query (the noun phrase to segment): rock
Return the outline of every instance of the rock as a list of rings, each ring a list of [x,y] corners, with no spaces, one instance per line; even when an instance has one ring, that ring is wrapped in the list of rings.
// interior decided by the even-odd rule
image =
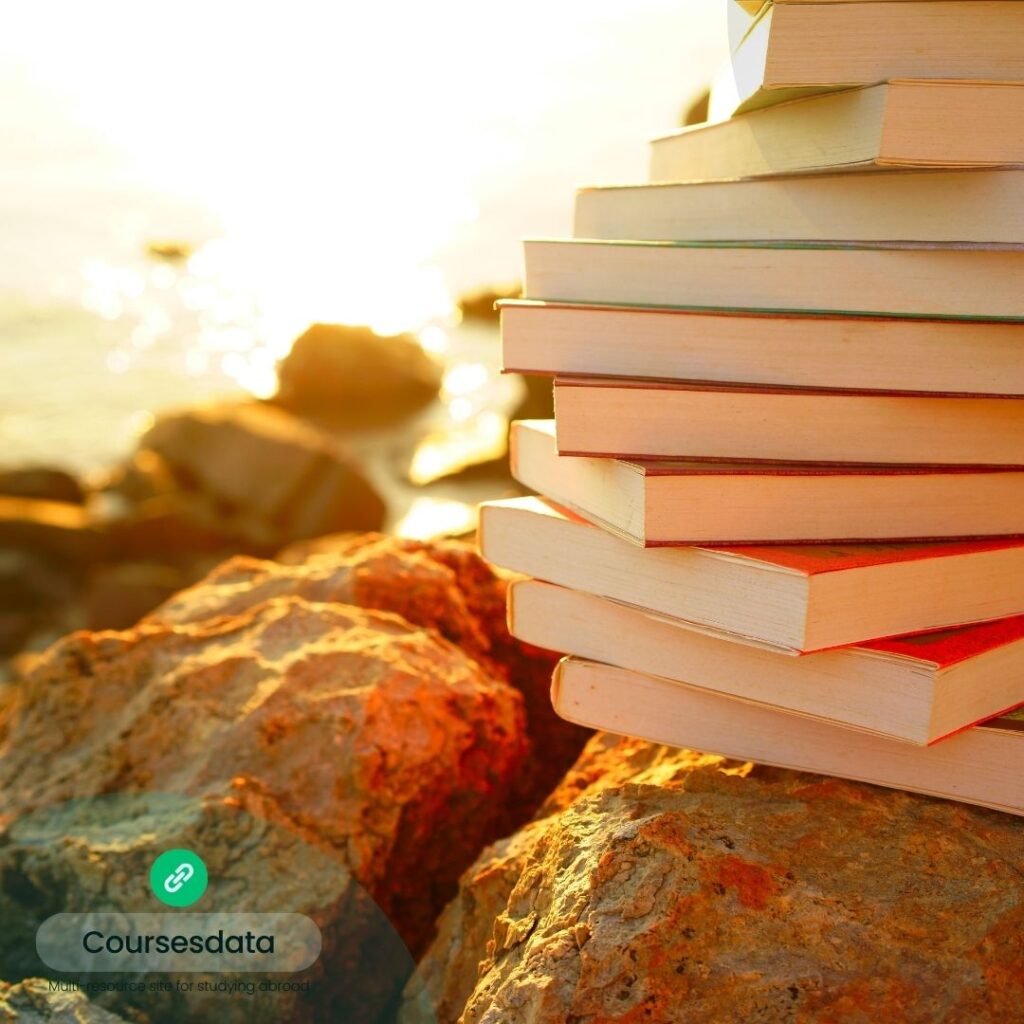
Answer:
[[[855,783],[744,764],[634,741],[594,737],[565,787],[550,804],[552,812],[486,852],[463,876],[460,894],[440,921],[439,933],[408,992],[435,1000],[439,1022],[533,1024],[578,1021],[720,1024],[797,1021],[855,1024],[878,1019],[920,1024],[942,1021],[984,1024],[1020,1019],[1024,926],[1024,822],[1013,816]],[[420,1020],[412,1000],[402,1015],[403,1024]]]
[[[230,518],[221,513],[207,495],[193,492],[178,492],[140,502],[122,515],[108,520],[104,525],[110,555],[121,560],[159,562],[175,565],[189,564],[198,556],[220,553],[222,559],[242,549],[265,553],[274,550],[274,533],[267,524],[240,516]]]
[[[68,602],[75,596],[79,583],[78,574],[59,562],[31,550],[12,548],[0,548],[0,610],[21,611],[43,609]]]
[[[181,571],[171,566],[144,562],[122,562],[100,566],[92,573],[84,596],[86,627],[91,630],[126,629],[192,581]]]
[[[180,488],[169,463],[154,451],[142,449],[133,453],[127,460],[111,469],[101,485],[102,493],[115,495],[132,505],[168,495]]]
[[[40,919],[55,913],[151,913],[163,911],[148,888],[149,866],[167,849],[199,850],[210,875],[210,887],[191,911],[207,914],[296,913],[311,917],[321,929],[324,945],[320,960],[308,970],[287,977],[311,991],[268,993],[242,999],[197,991],[96,996],[96,1002],[144,1014],[146,1019],[173,1022],[275,1022],[287,1020],[373,1020],[372,1011],[385,1005],[414,966],[409,953],[385,917],[352,876],[343,858],[304,842],[293,830],[276,826],[244,806],[259,795],[242,786],[229,798],[204,800],[162,793],[110,795],[75,801],[22,816],[0,841],[0,960],[7,975],[49,971],[36,952],[35,935]],[[189,974],[192,982],[219,980],[212,974]],[[127,975],[102,976],[107,981],[129,980]]]
[[[379,528],[385,514],[383,502],[338,442],[280,409],[262,403],[248,402],[198,408],[161,417],[140,441],[140,448],[158,453],[178,478],[216,502],[225,522],[244,535],[273,537],[277,545],[334,531]]]
[[[81,585],[81,573],[75,568],[31,550],[12,548],[0,548],[0,653],[13,653],[21,647],[32,633],[48,622],[59,609],[74,599]]]
[[[279,389],[275,401],[287,408],[300,413],[325,414],[333,422],[362,425],[387,422],[397,419],[428,403],[437,395],[442,377],[441,368],[412,335],[379,336],[369,328],[330,324],[314,324],[294,342],[291,350],[278,367]]]
[[[501,286],[487,288],[461,296],[458,301],[458,306],[463,320],[497,324],[499,320],[499,314],[494,305],[500,300],[518,298],[522,293],[522,286],[518,284],[508,284]]]
[[[0,471],[0,495],[6,496],[31,498],[82,505],[86,500],[86,494],[78,480],[71,474],[63,470],[46,467],[20,467]]]
[[[45,978],[32,978],[14,984],[0,980],[0,1020],[6,1024],[118,1024],[123,1018],[91,1004],[86,996],[80,991],[63,991],[50,989],[52,982]]]
[[[0,497],[0,548],[26,550],[76,565],[88,563],[100,557],[103,551],[103,536],[84,507],[76,504],[21,497]]]
[[[394,923],[411,949],[421,946],[460,872],[480,847],[507,826],[505,805],[523,767],[527,746],[521,696],[457,647],[436,634],[390,614],[328,602],[295,571],[260,587],[259,576],[275,576],[258,561],[243,583],[246,560],[238,560],[167,613],[146,619],[130,632],[73,633],[48,650],[19,684],[0,748],[0,824],[15,822],[22,814],[61,802],[115,792],[161,791],[201,798],[237,799],[240,792],[256,794],[261,816],[340,858]],[[254,590],[247,604],[239,593],[234,609],[221,593],[225,576],[234,573],[239,591]]]
[[[398,613],[409,622],[434,629],[472,655],[491,675],[508,680],[523,695],[531,742],[540,755],[531,759],[520,779],[523,807],[520,820],[528,816],[574,761],[590,732],[556,717],[550,705],[550,675],[559,656],[522,643],[509,635],[506,619],[506,588],[510,575],[497,570],[482,559],[471,544],[455,540],[425,542],[368,535],[329,537],[301,543],[279,553],[279,562],[299,566],[309,582],[331,599]],[[264,583],[273,588],[273,576],[294,574],[294,569],[276,569]],[[226,580],[226,588],[235,589],[240,584]],[[241,587],[261,585],[253,579]]]

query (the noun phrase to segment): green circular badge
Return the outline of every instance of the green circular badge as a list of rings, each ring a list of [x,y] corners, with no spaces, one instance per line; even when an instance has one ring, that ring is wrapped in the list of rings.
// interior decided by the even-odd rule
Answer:
[[[208,876],[205,864],[198,855],[188,849],[173,849],[164,852],[155,859],[150,871],[150,882],[153,892],[161,902],[174,907],[183,907],[191,905],[201,898],[207,888]]]

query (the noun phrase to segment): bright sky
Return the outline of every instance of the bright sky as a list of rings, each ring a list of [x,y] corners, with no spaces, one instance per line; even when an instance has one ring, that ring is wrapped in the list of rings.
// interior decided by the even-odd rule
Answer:
[[[54,126],[35,109],[58,110],[76,158],[87,158],[90,145],[111,146],[130,173],[155,188],[194,197],[214,215],[252,278],[263,282],[270,302],[302,307],[304,316],[369,321],[396,328],[428,316],[464,288],[519,276],[520,236],[569,232],[573,187],[588,183],[643,180],[647,138],[675,126],[681,109],[725,58],[724,0],[525,0],[513,5],[464,0],[396,3],[179,1],[160,5],[136,0],[37,0],[8,9],[0,45],[1,131],[31,166],[69,154],[46,135]]]

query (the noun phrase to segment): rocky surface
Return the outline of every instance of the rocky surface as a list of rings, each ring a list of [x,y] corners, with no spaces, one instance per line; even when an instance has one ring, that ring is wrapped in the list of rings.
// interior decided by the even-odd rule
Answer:
[[[509,827],[529,749],[522,696],[494,667],[487,653],[500,648],[483,630],[482,609],[500,589],[492,573],[490,596],[470,592],[460,617],[455,589],[484,571],[464,550],[433,558],[421,544],[415,571],[394,578],[390,587],[425,624],[350,603],[386,593],[384,565],[390,557],[398,574],[410,553],[379,538],[368,542],[377,563],[356,545],[347,560],[332,552],[289,565],[237,558],[127,632],[74,633],[51,648],[0,703],[0,817],[11,845],[26,814],[114,793],[164,793],[245,811],[333,858],[374,899],[412,950],[423,945],[461,870],[484,844]],[[61,844],[49,853],[65,865],[63,891],[93,892],[80,876],[94,870],[86,845]],[[17,884],[5,889],[8,901],[37,887]],[[46,908],[30,900],[22,908],[32,921]]]
[[[589,732],[556,718],[549,703],[550,675],[558,656],[523,644],[508,635],[504,598],[509,577],[484,561],[470,544],[457,541],[418,542],[373,534],[329,536],[292,546],[280,552],[277,562],[239,559],[224,563],[198,587],[179,594],[154,614],[159,621],[172,622],[217,608],[232,615],[284,590],[317,601],[337,601],[399,614],[410,623],[432,629],[473,657],[491,676],[511,683],[523,696],[531,743],[537,754],[522,769],[518,783],[521,799],[532,807],[551,791],[574,761]],[[525,809],[516,813],[520,821],[530,812]]]
[[[441,382],[441,368],[412,335],[380,336],[369,328],[317,323],[299,336],[278,369],[279,387],[275,402],[300,414],[323,415],[334,422],[383,423],[404,416],[436,398]]]
[[[291,979],[312,985],[312,992],[228,999],[218,994],[142,993],[98,994],[93,999],[151,1019],[174,1021],[268,1022],[319,1019],[325,1016],[332,1020],[366,1019],[365,1008],[385,1005],[412,968],[411,955],[382,912],[354,879],[343,858],[303,841],[295,831],[275,825],[245,809],[246,793],[236,797],[196,799],[166,793],[118,794],[75,800],[21,816],[0,840],[0,961],[9,977],[46,973],[48,968],[35,954],[34,934],[40,918],[57,912],[84,913],[92,911],[151,913],[159,908],[148,889],[149,866],[161,851],[181,848],[201,851],[212,882],[196,911],[207,913],[303,913],[317,922],[325,941],[320,963]],[[216,975],[192,974],[189,981],[217,981]]]
[[[651,1022],[707,1024],[806,1022],[848,1024],[888,1019],[913,1024],[1002,1022],[1021,1019],[1024,927],[1024,825],[1019,818],[948,802],[598,735],[544,810],[551,813],[489,849],[470,868],[408,993],[430,996],[441,1022]],[[421,1020],[410,1001],[402,1024]]]
[[[124,1019],[92,1004],[81,991],[50,991],[50,980],[43,978],[31,978],[13,984],[0,979],[0,1023],[5,1024],[117,1024]]]

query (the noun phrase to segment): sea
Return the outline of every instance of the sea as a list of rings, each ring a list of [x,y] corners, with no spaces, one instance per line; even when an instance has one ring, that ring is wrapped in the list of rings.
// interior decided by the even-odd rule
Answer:
[[[42,0],[9,13],[0,51],[0,465],[43,463],[94,475],[125,455],[160,411],[223,397],[272,394],[275,366],[298,334],[314,320],[368,324],[383,334],[411,331],[447,366],[443,396],[448,426],[467,426],[515,403],[516,383],[500,377],[497,335],[491,325],[459,321],[458,295],[520,280],[520,237],[569,234],[574,187],[644,179],[647,139],[669,129],[721,60],[725,41],[715,27],[719,0],[638,0],[633,4],[525,1],[515,11],[484,4],[289,5],[287,18],[274,6],[181,2],[174,10],[103,0],[90,4]]]

